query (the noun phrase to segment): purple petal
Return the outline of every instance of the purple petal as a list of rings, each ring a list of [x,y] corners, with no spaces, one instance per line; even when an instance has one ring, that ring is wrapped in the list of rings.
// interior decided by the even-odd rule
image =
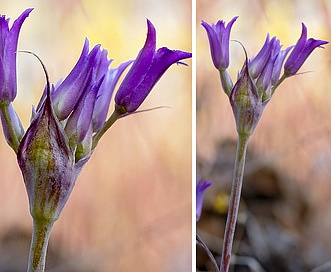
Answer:
[[[204,181],[201,179],[199,179],[196,186],[196,221],[198,221],[200,219],[202,208],[205,191],[212,183],[211,181]]]
[[[20,30],[23,23],[33,9],[29,8],[24,11],[14,22],[12,27],[9,31],[9,19],[5,19],[5,15],[0,17],[0,44],[0,62],[1,60],[0,69],[0,81],[2,85],[0,88],[0,100],[5,101],[12,101],[15,99],[17,92],[16,65],[16,60],[18,39]]]
[[[260,75],[263,69],[269,58],[271,52],[271,48],[276,39],[274,36],[270,42],[270,37],[268,33],[265,42],[263,46],[259,52],[255,57],[250,60],[250,73],[253,79],[257,78]]]
[[[302,25],[302,31],[301,35],[294,48],[290,55],[286,61],[284,67],[285,72],[289,75],[293,75],[297,73],[297,72],[301,67],[305,61],[315,48],[319,47],[324,44],[326,44],[329,42],[321,40],[316,40],[312,38],[310,38],[307,42],[307,29],[303,22]]]
[[[117,92],[115,98],[115,103],[120,106],[124,107],[128,113],[135,111],[145,99],[152,89],[153,87],[170,65],[182,59],[190,58],[192,53],[188,53],[177,50],[170,50],[166,48],[161,48],[155,52],[156,35],[154,27],[150,21],[147,21],[148,25],[148,33],[146,42],[143,48],[134,62],[133,65],[124,79]]]
[[[229,65],[229,42],[230,34],[233,23],[237,20],[238,16],[236,16],[228,23],[225,28],[225,22],[220,20],[215,24],[210,25],[206,22],[202,21],[201,25],[205,28],[209,41],[212,60],[214,65],[216,69],[221,70],[225,70]]]
[[[214,28],[207,23],[203,21],[202,21],[201,25],[205,28],[209,41],[211,54],[213,63],[216,68],[216,69],[220,69],[222,61],[221,58],[222,52],[221,54],[222,49],[221,48],[221,44],[218,36]],[[219,20],[217,24],[222,23]]]
[[[69,139],[73,137],[75,142],[78,143],[82,141],[87,133],[89,129],[92,119],[93,111],[96,99],[97,93],[101,84],[102,80],[96,84],[89,90],[85,92],[85,96],[81,98],[81,100],[77,107],[70,116],[66,124],[65,130],[67,135]]]
[[[273,72],[271,78],[271,82],[272,86],[275,86],[277,83],[279,79],[281,72],[282,68],[285,58],[290,50],[291,50],[293,46],[290,46],[285,49],[286,50],[281,50],[278,55],[276,60],[274,64]]]
[[[105,76],[105,77],[101,85],[98,93],[96,102],[94,107],[93,116],[93,132],[100,130],[105,121],[107,117],[109,106],[114,89],[120,77],[124,71],[133,61],[131,60],[121,64],[119,67],[113,69],[109,69]]]
[[[136,110],[142,103],[148,95],[154,86],[160,78],[171,65],[183,59],[189,58],[193,55],[190,53],[177,50],[171,50],[165,47],[164,47],[157,50],[154,57],[151,65],[149,69],[145,73],[141,75],[142,79],[138,85],[133,85],[127,95],[123,97],[116,95],[115,100],[116,104],[124,106],[128,112],[132,112]]]
[[[150,68],[153,58],[156,46],[156,32],[154,27],[152,23],[147,19],[148,30],[147,37],[145,44],[143,48],[138,55],[131,68],[126,76],[122,82],[116,94],[115,100],[117,104],[121,104],[121,101],[126,100],[128,96],[131,96],[131,91],[133,87],[139,85],[144,78],[146,72]]]
[[[67,118],[77,105],[81,99],[82,96],[84,95],[83,90],[88,90],[91,86],[96,80],[97,76],[96,72],[99,67],[96,65],[100,64],[100,58],[105,55],[100,50],[100,45],[95,45],[89,54],[88,51],[89,44],[86,38],[82,53],[76,65],[69,74],[55,91],[52,96],[54,108],[59,120],[63,120]]]

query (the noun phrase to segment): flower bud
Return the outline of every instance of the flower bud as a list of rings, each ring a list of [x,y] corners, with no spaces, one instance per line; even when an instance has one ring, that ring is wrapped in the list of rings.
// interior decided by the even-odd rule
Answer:
[[[237,131],[239,135],[250,136],[253,132],[262,114],[264,107],[266,103],[262,103],[262,97],[258,93],[256,86],[251,77],[249,73],[248,62],[246,58],[246,62],[243,68],[239,75],[238,79],[230,95],[230,101],[235,119]]]
[[[48,96],[40,110],[25,134],[19,146],[17,155],[18,163],[22,172],[29,200],[30,208],[30,213],[35,220],[42,220],[50,222],[54,222],[59,216],[73,189],[76,177],[74,165],[74,156],[68,144],[68,140],[62,127],[54,113]]]

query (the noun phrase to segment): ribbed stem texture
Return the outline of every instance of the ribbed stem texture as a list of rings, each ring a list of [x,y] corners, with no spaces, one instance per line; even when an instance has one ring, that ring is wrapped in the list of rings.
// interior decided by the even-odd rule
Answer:
[[[229,205],[225,231],[222,251],[222,255],[220,267],[220,272],[227,272],[229,271],[231,255],[233,241],[238,213],[241,194],[242,185],[243,177],[247,147],[249,136],[245,135],[239,135],[238,138],[236,157],[232,185]]]

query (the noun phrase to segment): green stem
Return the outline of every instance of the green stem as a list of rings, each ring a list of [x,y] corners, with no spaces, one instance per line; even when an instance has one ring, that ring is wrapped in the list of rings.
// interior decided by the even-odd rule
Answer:
[[[227,95],[228,96],[230,96],[231,91],[233,87],[233,84],[230,76],[226,70],[221,70],[219,71],[220,75],[220,78],[222,87],[224,91]]]
[[[206,244],[204,242],[197,233],[196,235],[196,240],[199,245],[202,246],[205,251],[210,259],[214,267],[215,272],[219,272],[219,269],[216,261],[213,255]]]
[[[47,248],[53,223],[54,222],[45,221],[41,220],[41,221],[34,220],[34,224],[31,244],[30,249],[29,260],[27,272],[43,272],[45,269],[46,256],[47,252]]]
[[[94,135],[92,142],[92,146],[91,150],[93,150],[96,146],[98,143],[100,139],[104,134],[116,121],[119,117],[125,113],[122,108],[116,107],[115,108],[115,109],[111,116],[109,118],[104,124],[102,128]]]
[[[15,131],[15,128],[13,124],[15,124],[17,121],[12,120],[12,116],[9,112],[9,110],[10,104],[4,103],[0,103],[0,109],[1,109],[6,128],[9,135],[10,139],[6,139],[9,145],[12,147],[15,152],[16,153],[17,153],[19,144],[21,139],[22,139],[23,135],[21,135],[21,132],[17,131]]]
[[[237,148],[236,155],[233,178],[228,213],[225,230],[220,268],[220,272],[228,272],[229,270],[231,254],[233,242],[238,213],[241,193],[243,177],[247,147],[249,136],[245,135],[239,135],[238,138]]]
[[[284,73],[278,81],[276,85],[272,88],[271,95],[271,97],[274,93],[277,87],[288,77],[290,76]]]

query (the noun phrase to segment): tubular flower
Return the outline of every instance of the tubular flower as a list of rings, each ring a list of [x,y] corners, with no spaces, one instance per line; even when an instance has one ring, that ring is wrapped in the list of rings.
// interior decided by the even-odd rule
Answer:
[[[280,41],[274,36],[270,41],[270,37],[268,33],[265,43],[259,52],[256,56],[249,60],[249,74],[253,80],[259,94],[262,98],[262,102],[266,101],[267,102],[271,97],[275,89],[278,85],[280,75],[283,63],[286,56],[290,50],[294,46],[290,46],[283,50],[281,48]]]
[[[80,153],[83,147],[85,151],[80,155],[76,154],[76,162],[91,151],[92,135],[100,130],[106,119],[110,102],[115,86],[124,70],[133,61],[128,61],[122,64],[117,68],[108,69],[108,67],[112,61],[107,59],[107,50],[100,50],[100,45],[96,45],[89,53],[89,43],[86,38],[81,55],[77,63],[68,76],[61,82],[52,88],[51,94],[54,111],[58,119],[62,122],[71,147],[75,148],[79,147]],[[91,139],[86,139],[88,134]]]
[[[224,21],[220,20],[215,24],[210,25],[202,20],[202,25],[205,29],[207,33],[209,41],[212,60],[215,67],[219,70],[224,70],[228,68],[229,64],[229,43],[230,33],[233,23],[237,20],[238,16],[232,19],[226,26]]]
[[[20,30],[23,23],[33,9],[29,8],[24,11],[14,22],[11,29],[9,29],[9,19],[6,19],[4,15],[0,16],[0,81],[1,83],[0,88],[0,102],[12,102],[16,96],[17,92],[16,67],[16,60],[18,39]]]
[[[147,19],[148,32],[146,41],[144,46],[138,55],[131,68],[121,84],[116,94],[115,99],[116,107],[121,109],[122,113],[131,113],[137,110],[151,91],[154,86],[169,67],[173,64],[178,62],[183,59],[191,58],[192,54],[190,53],[177,50],[171,50],[165,47],[156,50],[156,31],[152,23]]]
[[[302,23],[302,31],[301,35],[294,48],[287,60],[284,66],[285,73],[288,77],[289,76],[296,74],[313,50],[318,47],[322,47],[321,45],[329,43],[326,41],[320,40],[316,40],[312,38],[307,39],[307,29],[304,23]]]
[[[196,187],[196,220],[197,222],[200,218],[202,210],[203,200],[205,192],[205,190],[213,183],[210,181],[204,181],[201,179],[200,178],[197,182]]]

